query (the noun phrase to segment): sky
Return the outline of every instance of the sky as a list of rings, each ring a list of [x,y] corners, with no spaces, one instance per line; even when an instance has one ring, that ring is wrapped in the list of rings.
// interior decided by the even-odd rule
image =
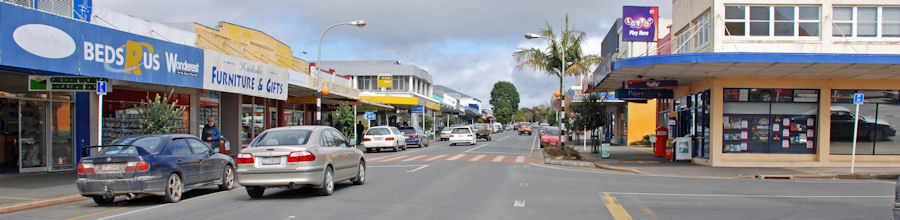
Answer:
[[[319,36],[325,28],[333,24],[362,19],[368,24],[364,27],[342,26],[330,29],[322,43],[322,60],[398,60],[402,63],[415,65],[427,71],[433,76],[434,84],[443,85],[479,98],[487,106],[493,84],[499,81],[513,82],[520,95],[520,107],[530,107],[548,103],[554,92],[560,88],[557,77],[528,69],[517,69],[512,53],[521,48],[545,48],[548,42],[540,39],[526,40],[522,35],[535,32],[549,24],[557,30],[568,13],[572,27],[587,34],[582,47],[585,54],[599,54],[602,40],[617,17],[621,17],[623,5],[638,6],[660,6],[661,18],[671,18],[671,1],[630,0],[523,0],[395,0],[383,1],[361,0],[326,0],[314,1],[280,0],[253,1],[237,0],[165,0],[143,1],[94,0],[95,7],[101,7],[161,23],[195,22],[214,28],[219,21],[225,21],[262,31],[289,45],[296,56],[315,63]],[[564,89],[575,84],[575,77],[567,77]]]

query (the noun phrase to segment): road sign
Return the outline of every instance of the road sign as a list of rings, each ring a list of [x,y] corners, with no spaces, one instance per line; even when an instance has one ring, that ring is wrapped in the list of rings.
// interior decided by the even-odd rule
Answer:
[[[424,107],[420,106],[416,107],[414,107],[411,109],[411,113],[424,113]]]
[[[96,93],[99,95],[106,95],[107,93],[107,82],[105,81],[97,81],[96,84]]]
[[[368,111],[363,114],[363,118],[366,120],[375,120],[376,118],[376,116],[374,112]]]
[[[860,93],[854,93],[853,99],[853,103],[856,104],[863,104],[864,102],[864,94]]]

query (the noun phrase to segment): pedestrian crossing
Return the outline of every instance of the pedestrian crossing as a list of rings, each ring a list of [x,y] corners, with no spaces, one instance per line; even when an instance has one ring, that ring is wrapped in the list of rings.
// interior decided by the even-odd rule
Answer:
[[[537,157],[515,156],[502,155],[470,154],[446,154],[434,155],[426,154],[424,155],[401,155],[379,156],[367,158],[368,161],[373,163],[384,162],[418,162],[441,161],[455,161],[478,162],[511,163],[539,163],[543,162],[543,158]]]

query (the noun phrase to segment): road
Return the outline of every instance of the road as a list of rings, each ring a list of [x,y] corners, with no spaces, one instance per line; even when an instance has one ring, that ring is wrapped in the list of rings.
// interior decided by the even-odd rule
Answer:
[[[405,151],[366,154],[369,161],[368,179],[365,185],[357,186],[347,182],[337,184],[334,195],[326,197],[315,196],[313,190],[305,189],[296,190],[268,189],[263,199],[250,200],[243,187],[221,193],[212,189],[190,191],[181,202],[169,205],[154,197],[119,202],[110,206],[97,206],[89,200],[1,215],[1,219],[306,219],[624,219],[889,219],[893,195],[893,183],[881,181],[812,181],[688,178],[637,175],[594,169],[551,166],[541,163],[540,148],[535,149],[535,136],[519,136],[512,132],[496,133],[491,142],[481,141],[472,146],[451,146],[446,142],[436,142],[425,148],[411,148]]]

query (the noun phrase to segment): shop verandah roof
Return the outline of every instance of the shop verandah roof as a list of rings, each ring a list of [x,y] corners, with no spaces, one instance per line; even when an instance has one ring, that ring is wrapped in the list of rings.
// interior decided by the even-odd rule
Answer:
[[[594,81],[591,91],[608,91],[623,87],[621,83],[631,80],[643,79],[670,80],[677,80],[680,85],[688,85],[708,78],[717,77],[801,78],[828,79],[900,79],[900,54],[846,54],[824,53],[768,53],[746,52],[729,52],[727,53],[692,53],[663,55],[639,57],[617,60],[612,62],[609,74],[602,78]],[[603,74],[597,72],[593,74]]]

